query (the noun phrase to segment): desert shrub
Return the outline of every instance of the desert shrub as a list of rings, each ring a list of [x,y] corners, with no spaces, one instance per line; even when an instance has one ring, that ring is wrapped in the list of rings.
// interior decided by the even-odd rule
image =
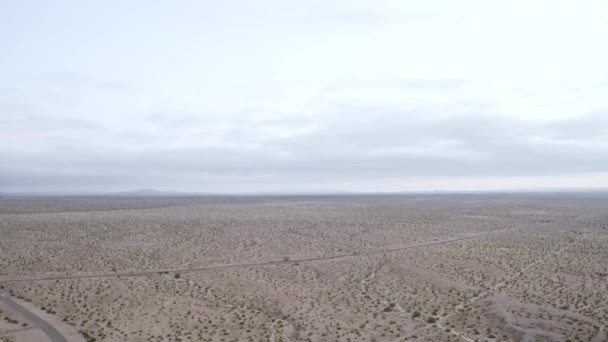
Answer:
[[[391,303],[386,307],[384,308],[384,312],[389,312],[393,311],[395,307],[395,303]]]

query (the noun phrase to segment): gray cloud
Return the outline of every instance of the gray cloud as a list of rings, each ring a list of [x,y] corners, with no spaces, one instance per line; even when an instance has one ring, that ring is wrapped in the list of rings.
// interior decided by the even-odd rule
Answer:
[[[547,177],[582,177],[590,173],[608,174],[608,108],[606,104],[606,51],[598,42],[608,31],[597,9],[582,5],[565,13],[574,24],[565,26],[558,12],[545,16],[541,7],[532,8],[524,1],[509,5],[509,10],[472,3],[464,4],[391,1],[312,1],[292,3],[271,0],[260,2],[112,2],[94,5],[71,3],[35,6],[24,4],[1,5],[0,36],[6,38],[0,60],[0,191],[132,189],[145,186],[197,191],[229,191],[277,189],[307,190],[314,187],[354,189],[365,182],[367,190],[382,182],[385,189],[400,190],[401,183],[452,178],[493,179],[497,187],[503,186],[497,178],[531,177],[538,182]]]
[[[146,124],[158,128],[149,132],[127,127],[121,133],[84,120],[23,120],[11,122],[12,127],[59,129],[62,133],[45,139],[45,150],[26,153],[3,149],[0,156],[6,162],[1,169],[0,185],[9,188],[19,186],[89,187],[170,184],[197,184],[204,189],[206,183],[220,181],[228,184],[259,180],[324,179],[328,180],[393,177],[450,176],[515,176],[546,175],[583,172],[608,172],[608,151],[607,110],[600,110],[581,117],[552,122],[539,122],[489,115],[496,108],[486,103],[463,102],[443,106],[431,105],[403,110],[384,106],[364,107],[328,105],[329,114],[322,120],[304,118],[260,121],[244,118],[239,122],[219,122],[197,119],[195,115],[149,114]],[[267,135],[278,126],[294,128],[309,126],[314,128],[293,136]],[[205,143],[204,135],[216,132],[220,126],[224,129],[215,143]],[[164,145],[183,138],[194,141],[191,145],[169,147]],[[448,111],[459,114],[431,120],[424,116]],[[198,137],[204,142],[197,145]]]

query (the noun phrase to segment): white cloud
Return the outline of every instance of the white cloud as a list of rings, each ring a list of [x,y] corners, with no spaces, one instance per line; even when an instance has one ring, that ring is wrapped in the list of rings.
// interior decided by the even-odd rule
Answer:
[[[608,50],[602,42],[608,34],[607,5],[601,1],[513,1],[493,4],[482,0],[409,2],[368,0],[331,2],[230,1],[221,3],[186,1],[162,3],[108,1],[94,6],[73,2],[0,4],[0,39],[5,42],[0,59],[0,156],[5,163],[0,167],[1,187],[14,189],[44,187],[97,188],[111,186],[152,186],[214,188],[227,191],[268,186],[308,189],[316,182],[327,189],[368,188],[433,187],[502,186],[508,176],[526,185],[561,186],[561,180],[592,173],[599,188],[608,169],[607,133]]]

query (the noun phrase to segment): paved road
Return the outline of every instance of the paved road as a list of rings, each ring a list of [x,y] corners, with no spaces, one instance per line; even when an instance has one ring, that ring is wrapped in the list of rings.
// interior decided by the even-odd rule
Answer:
[[[49,337],[51,341],[56,342],[67,342],[67,339],[58,331],[51,325],[9,297],[8,293],[0,291],[0,300],[24,316],[28,320],[43,331]]]
[[[281,264],[287,264],[306,263],[318,261],[336,260],[365,256],[392,253],[409,249],[437,245],[453,243],[473,239],[484,236],[509,231],[518,230],[531,227],[536,225],[529,226],[506,228],[467,236],[419,243],[397,247],[390,247],[376,251],[356,252],[331,256],[284,260],[247,263],[228,264],[190,268],[176,269],[146,270],[148,271],[121,273],[101,273],[86,275],[62,275],[33,278],[24,278],[0,279],[0,283],[4,282],[7,283],[26,282],[59,280],[82,279],[108,278],[115,277],[139,277],[156,275],[160,273],[185,273],[205,271],[210,270],[274,265]]]
[[[38,327],[34,326],[28,326],[28,327],[16,329],[0,332],[0,337],[13,335],[18,333],[21,332],[36,329],[38,329]]]

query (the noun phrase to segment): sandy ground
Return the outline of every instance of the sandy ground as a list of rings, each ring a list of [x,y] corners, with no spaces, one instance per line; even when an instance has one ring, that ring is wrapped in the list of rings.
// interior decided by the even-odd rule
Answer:
[[[115,199],[110,198],[0,199],[0,286],[59,329],[71,342],[79,339],[117,341],[397,341],[409,340],[456,341],[606,341],[608,312],[608,197],[579,195],[430,195],[426,196],[378,196]],[[4,310],[0,315],[0,333],[21,327],[23,323]],[[35,328],[18,334],[36,334]]]

